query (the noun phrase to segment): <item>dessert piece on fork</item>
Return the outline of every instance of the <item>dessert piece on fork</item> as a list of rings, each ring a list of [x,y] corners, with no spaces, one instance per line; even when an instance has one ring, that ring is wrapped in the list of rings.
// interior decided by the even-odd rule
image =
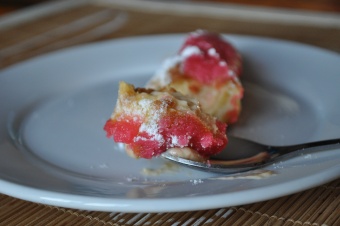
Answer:
[[[199,161],[204,161],[223,150],[227,143],[226,128],[228,124],[236,122],[241,110],[241,99],[243,95],[243,88],[239,79],[242,67],[240,55],[233,46],[217,34],[204,31],[198,31],[190,34],[176,56],[166,59],[159,71],[155,74],[147,84],[147,88],[137,88],[124,82],[120,83],[118,99],[114,112],[104,127],[108,137],[112,137],[117,142],[124,143],[128,154],[137,158],[151,158],[167,151],[174,155],[188,159]]]
[[[111,118],[107,121],[104,127],[108,137],[113,137],[114,141],[126,144],[126,150],[130,156],[138,158],[150,158],[157,156],[166,151],[170,151],[174,154],[182,157],[200,161],[204,161],[212,155],[219,153],[227,145],[226,124],[207,114],[202,111],[198,101],[194,98],[183,95],[172,88],[166,86],[158,90],[151,89],[137,88],[122,81],[119,87],[118,100]]]

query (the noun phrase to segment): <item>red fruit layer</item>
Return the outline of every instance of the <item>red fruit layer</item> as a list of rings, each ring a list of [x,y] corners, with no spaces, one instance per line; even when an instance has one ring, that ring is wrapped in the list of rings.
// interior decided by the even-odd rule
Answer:
[[[232,45],[225,41],[220,35],[206,32],[200,33],[194,33],[189,36],[180,50],[181,53],[186,47],[195,46],[201,50],[200,54],[194,54],[186,58],[186,59],[183,63],[183,73],[188,76],[192,77],[205,84],[209,84],[217,80],[220,81],[225,81],[231,78],[240,74],[240,69],[238,69],[238,65],[240,62],[240,58],[238,54]]]
[[[224,148],[227,143],[226,130],[226,124],[218,121],[216,121],[216,125],[218,129],[214,134],[207,126],[202,123],[201,119],[193,115],[188,115],[178,113],[167,115],[161,119],[160,124],[160,132],[164,137],[167,142],[167,148],[176,147],[189,147],[196,151],[201,155],[207,157],[211,155],[219,153]]]
[[[127,144],[129,149],[133,151],[136,156],[149,159],[160,154],[170,148],[178,148],[189,147],[196,151],[203,156],[208,157],[221,151],[227,143],[226,130],[226,124],[217,121],[216,124],[218,131],[214,134],[197,116],[178,113],[174,113],[170,115],[167,115],[160,119],[159,126],[159,135],[157,139],[145,132],[139,132],[139,129],[142,123],[134,121],[129,118],[124,118],[119,121],[112,120],[108,120],[104,127],[108,137],[114,136],[115,142],[121,142]]]
[[[139,128],[142,123],[138,120],[133,120],[133,118],[131,117],[126,117],[123,119],[118,121],[116,120],[109,119],[106,123],[104,127],[104,129],[107,133],[107,137],[113,137],[115,142],[128,143],[134,142],[133,141],[134,137],[138,136]]]

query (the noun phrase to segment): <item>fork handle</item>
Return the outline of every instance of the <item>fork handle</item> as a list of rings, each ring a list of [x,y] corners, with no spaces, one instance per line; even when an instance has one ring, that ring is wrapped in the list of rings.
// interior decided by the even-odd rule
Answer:
[[[283,156],[293,152],[300,151],[299,153],[311,153],[321,151],[325,151],[340,147],[340,138],[336,138],[338,139],[333,139],[320,141],[305,143],[306,144],[301,144],[286,146],[268,146],[268,151],[272,157],[274,157]]]

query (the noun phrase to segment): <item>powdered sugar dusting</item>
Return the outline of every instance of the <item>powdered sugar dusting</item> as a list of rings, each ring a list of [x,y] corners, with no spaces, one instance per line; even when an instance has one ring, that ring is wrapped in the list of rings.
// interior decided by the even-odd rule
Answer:
[[[220,61],[219,64],[219,66],[223,66],[221,67],[227,66],[227,63],[224,61]]]
[[[145,137],[137,136],[134,139],[134,141],[143,140],[152,140],[156,141],[161,144],[165,142],[163,137],[159,132],[159,128],[158,123],[161,117],[166,111],[166,105],[163,101],[162,103],[159,107],[155,105],[153,100],[143,99],[142,99],[138,101],[138,104],[142,107],[139,113],[144,115],[147,113],[150,115],[147,121],[142,123],[139,129],[139,134],[143,134],[144,131],[146,133],[151,137],[146,139]]]
[[[171,146],[173,147],[178,146],[179,147],[183,147],[179,144],[179,140],[177,136],[171,136]]]
[[[201,54],[201,50],[198,47],[194,46],[188,46],[182,50],[179,54],[169,58],[165,59],[161,66],[156,72],[154,77],[150,80],[149,84],[151,84],[155,81],[161,86],[165,86],[171,82],[171,78],[169,74],[169,71],[177,65],[183,62],[189,57],[193,55]]]
[[[196,37],[200,36],[206,33],[207,33],[207,31],[202,29],[199,29],[195,31],[190,33],[191,36]]]
[[[220,57],[215,48],[210,48],[208,51],[208,55],[214,57],[219,58]]]
[[[181,52],[179,56],[180,56],[181,60],[181,61],[185,61],[187,58],[193,55],[196,55],[201,54],[201,50],[196,46],[188,46],[184,48]]]
[[[152,104],[152,100],[148,99],[142,99],[138,101],[138,104],[141,108],[141,110],[147,110],[148,108]]]
[[[234,71],[232,70],[228,70],[229,75],[233,77],[236,77],[236,75]]]
[[[194,185],[197,185],[205,182],[201,179],[193,179],[189,181]]]

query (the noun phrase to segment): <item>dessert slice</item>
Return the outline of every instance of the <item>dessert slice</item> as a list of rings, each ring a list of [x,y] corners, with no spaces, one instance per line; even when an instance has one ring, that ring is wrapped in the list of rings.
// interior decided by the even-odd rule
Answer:
[[[241,109],[241,100],[243,96],[243,88],[239,79],[242,69],[242,63],[240,55],[232,45],[223,39],[220,35],[203,31],[198,31],[190,34],[181,48],[178,54],[170,58],[166,59],[161,68],[147,84],[147,88],[159,89],[165,86],[170,86],[183,94],[198,99],[204,112],[214,116],[218,119],[229,124],[237,122]]]
[[[168,150],[181,156],[195,160],[203,160],[209,158],[209,156],[219,153],[227,144],[226,129],[226,124],[219,121],[202,111],[197,100],[185,96],[171,88],[165,87],[157,91],[152,89],[136,88],[132,85],[122,82],[120,82],[117,104],[111,117],[106,123],[104,127],[108,137],[113,137],[114,141],[126,144],[126,149],[129,155],[138,158],[151,158],[160,154]]]

